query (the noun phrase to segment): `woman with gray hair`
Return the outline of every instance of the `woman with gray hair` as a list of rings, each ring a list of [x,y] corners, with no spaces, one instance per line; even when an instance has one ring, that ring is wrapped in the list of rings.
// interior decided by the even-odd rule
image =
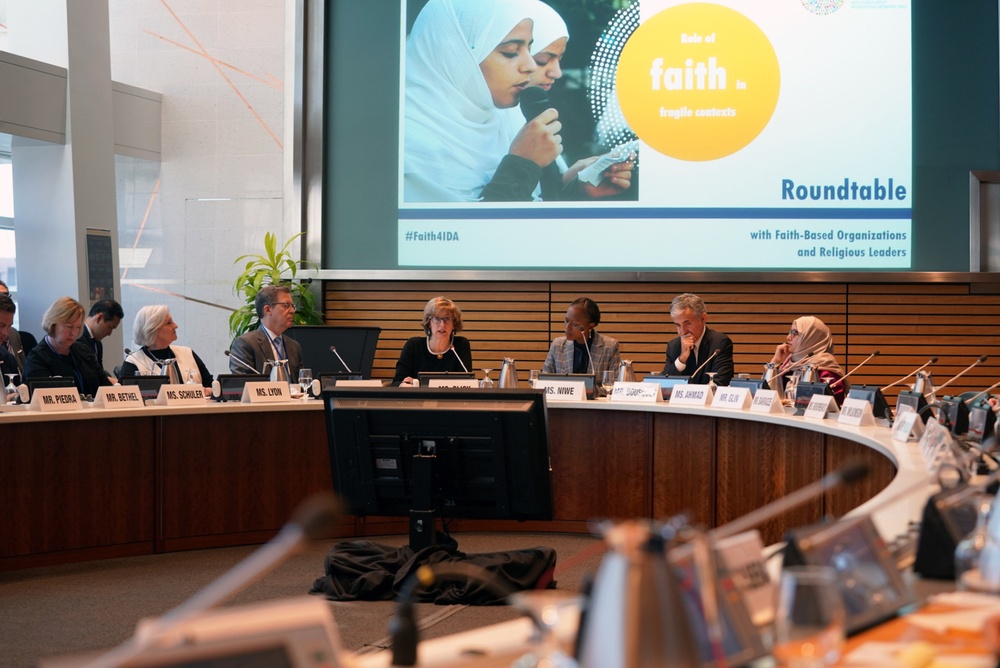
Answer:
[[[73,379],[80,394],[94,396],[100,386],[111,385],[110,381],[101,368],[91,350],[85,343],[78,341],[83,325],[85,313],[83,306],[73,298],[66,296],[58,299],[49,307],[43,316],[42,327],[46,334],[41,342],[28,353],[23,375],[25,379],[61,376]]]
[[[166,305],[148,305],[140,309],[136,314],[133,329],[133,341],[141,347],[127,356],[121,370],[122,377],[140,375],[164,375],[164,369],[171,366],[177,373],[177,378],[183,383],[191,380],[203,387],[211,387],[213,378],[203,362],[190,347],[173,344],[177,339],[177,325],[173,320]]]
[[[465,337],[455,335],[463,330],[461,309],[449,299],[439,296],[428,301],[423,311],[422,324],[425,335],[410,338],[404,345],[399,358],[392,384],[396,386],[403,385],[411,385],[420,372],[466,372],[472,369],[471,345]]]

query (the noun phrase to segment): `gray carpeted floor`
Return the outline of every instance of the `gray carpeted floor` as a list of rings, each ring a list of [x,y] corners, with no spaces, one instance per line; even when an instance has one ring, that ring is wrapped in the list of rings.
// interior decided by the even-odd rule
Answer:
[[[161,615],[204,587],[254,551],[253,546],[186,552],[102,561],[0,574],[0,664],[7,666],[34,666],[44,657],[110,648],[131,636],[139,618]],[[586,576],[595,573],[603,552],[601,540],[586,536],[559,534],[490,534],[455,534],[462,552],[477,553],[540,546],[552,547],[557,553],[556,577],[559,589],[578,590]],[[228,603],[238,605],[305,594],[315,579],[323,575],[323,560],[333,541],[312,545]],[[344,647],[353,651],[373,651],[386,642],[387,626],[396,608],[393,602],[331,602]],[[511,619],[519,613],[510,607],[444,607],[427,604],[418,606],[417,617],[431,624],[421,635],[427,639]],[[389,545],[404,545],[406,537],[396,536],[371,539]]]

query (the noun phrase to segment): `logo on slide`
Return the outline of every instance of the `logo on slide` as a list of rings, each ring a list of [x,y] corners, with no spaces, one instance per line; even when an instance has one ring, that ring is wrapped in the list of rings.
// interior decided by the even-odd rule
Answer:
[[[737,152],[754,140],[768,124],[776,107],[780,88],[780,70],[773,46],[760,28],[745,16],[729,8],[707,3],[692,3],[672,7],[658,13],[640,25],[623,48],[618,64],[616,84],[620,106],[628,124],[643,142],[660,153],[680,160],[703,161],[719,159]]]
[[[811,13],[818,15],[827,15],[837,12],[844,4],[844,0],[801,0],[803,7]]]

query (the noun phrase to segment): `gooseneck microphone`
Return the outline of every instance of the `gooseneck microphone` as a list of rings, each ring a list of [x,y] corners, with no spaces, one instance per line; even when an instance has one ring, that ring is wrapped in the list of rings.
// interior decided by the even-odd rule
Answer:
[[[890,384],[880,389],[883,393],[887,390],[903,382],[921,371],[927,367],[937,362],[939,357],[934,356],[923,365],[905,376]]]
[[[772,519],[842,484],[854,484],[865,478],[870,473],[870,466],[859,460],[848,463],[839,469],[825,475],[819,480],[809,484],[732,521],[708,532],[710,537],[714,541],[741,533]]]
[[[337,358],[348,373],[353,373],[353,372],[344,361],[337,351],[335,346],[332,344],[329,348],[330,350]]]
[[[934,388],[935,393],[951,384],[956,380],[964,375],[972,369],[986,361],[988,357],[986,354],[977,359],[974,363],[946,382],[938,387]]]
[[[1000,382],[998,382],[973,396],[965,401],[966,405],[971,405],[980,399],[994,389],[1000,387]]]
[[[871,360],[880,354],[880,350],[876,350],[864,360],[850,371],[840,378],[830,384],[830,389],[840,384],[847,378]]]
[[[690,373],[690,378],[694,378],[709,362],[721,352],[721,348],[717,348],[691,375]]]
[[[225,350],[224,353],[226,356],[233,360],[238,364],[252,373],[256,375],[261,373],[254,367],[250,365],[231,352],[231,350]]]
[[[466,373],[470,373],[468,369],[455,349],[454,345],[451,345],[449,349],[455,356],[458,360],[463,369]]]
[[[590,373],[596,373],[589,345],[588,336],[586,331],[584,327],[578,325],[577,327],[581,332],[584,344],[588,357],[588,367]]]
[[[322,493],[311,497],[301,504],[292,517],[274,538],[198,593],[156,620],[151,627],[105,654],[86,664],[90,668],[100,668],[123,665],[149,648],[180,624],[236,595],[301,550],[308,541],[331,537],[342,512],[341,502],[331,493]]]

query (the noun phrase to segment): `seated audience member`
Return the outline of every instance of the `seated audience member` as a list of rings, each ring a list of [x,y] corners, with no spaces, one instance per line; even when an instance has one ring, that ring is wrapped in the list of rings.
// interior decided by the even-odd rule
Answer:
[[[9,328],[6,346],[8,350],[17,358],[19,369],[23,370],[26,360],[27,354],[34,346],[37,342],[31,336],[32,345],[26,347],[24,341],[22,341],[22,333],[12,326]],[[0,279],[0,293],[9,296],[10,292],[9,288],[5,282]],[[25,331],[23,335],[30,336]]]
[[[600,334],[595,330],[601,319],[600,310],[596,302],[586,297],[581,297],[572,302],[568,308],[565,317],[565,336],[557,337],[552,343],[541,371],[549,373],[572,373],[595,374],[600,383],[604,370],[617,371],[620,365],[619,343],[616,339]]]
[[[473,366],[470,342],[464,337],[455,335],[463,330],[462,316],[459,307],[449,299],[441,296],[430,299],[423,310],[422,326],[426,335],[410,338],[404,345],[397,363],[394,377],[392,382],[394,386],[411,386],[420,372],[461,372],[472,371]]]
[[[2,386],[12,382],[16,385],[20,384],[22,367],[17,356],[13,352],[10,342],[9,336],[16,311],[16,306],[11,298],[6,294],[0,294],[0,373],[3,379]],[[8,374],[15,374],[9,379]]]
[[[96,394],[99,387],[112,384],[99,365],[96,358],[86,344],[78,340],[83,326],[85,311],[79,302],[67,296],[57,299],[47,310],[43,316],[42,327],[46,334],[41,342],[28,354],[23,374],[25,379],[61,376],[72,378],[81,394],[92,396]]]
[[[260,289],[255,298],[255,308],[260,324],[258,328],[239,337],[232,344],[229,366],[232,373],[245,374],[252,373],[247,367],[253,367],[258,374],[269,375],[274,360],[287,360],[288,381],[295,382],[298,378],[299,371],[303,366],[300,344],[293,339],[283,336],[284,332],[294,324],[295,307],[289,287],[268,285]]]
[[[833,338],[828,327],[818,318],[811,316],[804,316],[793,321],[785,342],[777,346],[772,361],[776,374],[781,374],[780,379],[783,388],[788,372],[810,366],[815,370],[813,381],[831,383],[843,377],[844,372],[833,354],[834,350]],[[833,394],[838,404],[842,404],[849,381],[845,381],[833,388]]]
[[[691,384],[708,384],[711,372],[715,374],[712,378],[717,386],[728,386],[734,374],[733,345],[731,340],[726,334],[707,328],[707,310],[701,298],[691,293],[685,293],[673,298],[670,309],[670,314],[679,335],[669,342],[666,351],[666,363],[663,371],[664,375],[675,375],[688,376]],[[712,357],[717,349],[719,353]]]
[[[171,317],[168,307],[164,305],[148,305],[139,310],[134,320],[133,333],[134,342],[142,348],[127,355],[121,370],[122,377],[141,375],[170,375],[163,372],[171,365],[177,373],[176,380],[184,384],[190,380],[203,387],[210,387],[213,379],[203,362],[191,348],[186,346],[176,345],[178,327]]]
[[[85,321],[80,340],[90,347],[98,361],[99,365],[104,368],[102,340],[116,330],[124,316],[123,309],[117,301],[111,299],[99,300],[93,304]]]

